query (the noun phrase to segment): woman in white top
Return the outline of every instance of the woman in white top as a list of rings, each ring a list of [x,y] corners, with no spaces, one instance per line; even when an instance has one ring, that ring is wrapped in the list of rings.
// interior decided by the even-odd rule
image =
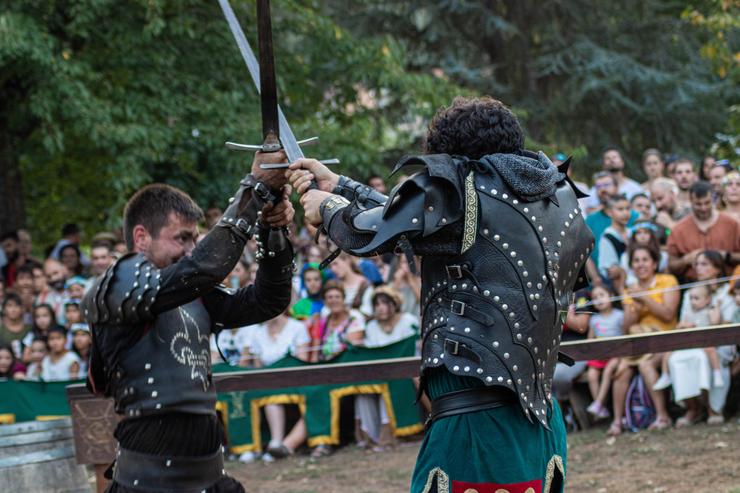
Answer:
[[[400,311],[403,302],[399,293],[393,288],[389,286],[382,286],[375,289],[372,298],[375,318],[366,325],[364,345],[368,347],[376,347],[385,346],[415,335],[418,330],[418,322],[415,316]],[[374,451],[382,451],[393,444],[394,438],[387,410],[391,403],[386,401],[377,394],[363,394],[355,396],[355,416],[358,445],[362,447],[367,446],[372,442]]]
[[[301,359],[305,360],[310,339],[305,325],[300,321],[290,318],[287,311],[265,323],[254,326],[249,341],[249,345],[245,352],[249,363],[255,367],[269,366],[290,353]],[[293,454],[296,448],[302,444],[307,438],[307,432],[304,419],[302,416],[286,436],[286,410],[284,404],[269,404],[264,407],[265,414],[271,437],[267,447],[267,454],[275,458],[283,458]]]

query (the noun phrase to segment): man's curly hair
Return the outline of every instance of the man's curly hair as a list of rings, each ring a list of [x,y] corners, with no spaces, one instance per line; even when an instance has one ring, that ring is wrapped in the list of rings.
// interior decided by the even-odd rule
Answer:
[[[456,97],[450,106],[439,109],[429,125],[424,151],[428,154],[439,154],[462,155],[474,160],[486,155],[498,153],[514,153],[523,149],[524,141],[523,131],[515,115],[501,102],[488,96],[477,98]]]

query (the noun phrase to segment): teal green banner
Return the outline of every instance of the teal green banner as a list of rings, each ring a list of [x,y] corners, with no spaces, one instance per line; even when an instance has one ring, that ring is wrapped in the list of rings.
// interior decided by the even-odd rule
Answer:
[[[415,403],[415,387],[410,379],[389,381],[369,381],[350,384],[325,385],[267,390],[219,393],[217,409],[222,415],[227,429],[230,447],[236,453],[253,450],[261,450],[264,442],[262,435],[262,407],[269,404],[296,404],[305,419],[309,437],[308,442],[310,446],[339,443],[340,402],[342,398],[360,394],[376,394],[381,396],[384,400],[395,436],[405,436],[419,433],[423,428]],[[66,385],[79,382],[50,382],[6,381],[0,384],[0,424],[50,418],[70,415],[65,392]],[[411,337],[390,345],[378,348],[351,347],[327,363],[342,363],[412,356],[415,351],[416,337]],[[286,356],[267,368],[308,367],[312,366],[291,356]],[[234,371],[234,367],[223,364],[214,365],[214,373]]]

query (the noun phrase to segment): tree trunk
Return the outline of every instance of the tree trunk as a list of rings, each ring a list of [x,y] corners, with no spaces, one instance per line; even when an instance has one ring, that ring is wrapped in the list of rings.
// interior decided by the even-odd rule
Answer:
[[[17,150],[13,150],[12,139],[7,133],[0,132],[0,233],[24,227],[26,219],[23,196],[21,173]]]

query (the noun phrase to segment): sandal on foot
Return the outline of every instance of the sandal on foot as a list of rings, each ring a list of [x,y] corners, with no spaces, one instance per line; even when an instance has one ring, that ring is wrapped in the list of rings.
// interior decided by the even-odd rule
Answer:
[[[676,422],[676,428],[682,428],[694,425],[695,424],[699,421],[699,417],[693,418],[687,416],[683,416],[679,418],[678,418]]]
[[[663,430],[671,427],[671,423],[670,419],[662,418],[657,418],[646,428],[649,430]]]
[[[621,434],[622,432],[622,427],[620,423],[616,422],[612,422],[606,433],[610,436],[615,437]]]

